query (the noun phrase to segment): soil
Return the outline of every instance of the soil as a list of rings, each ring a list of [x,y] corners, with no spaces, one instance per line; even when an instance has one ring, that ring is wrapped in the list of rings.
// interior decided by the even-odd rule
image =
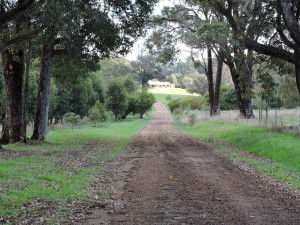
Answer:
[[[155,105],[157,112],[152,122],[138,133],[134,141],[128,148],[128,154],[117,161],[113,161],[108,164],[106,171],[98,181],[108,188],[111,195],[104,205],[91,209],[88,215],[80,220],[73,220],[72,223],[81,224],[141,224],[145,225],[164,224],[256,224],[300,224],[300,202],[298,197],[287,190],[271,183],[261,177],[241,168],[222,155],[213,151],[202,142],[177,130],[172,124],[172,119],[168,111],[161,103],[157,102]]]

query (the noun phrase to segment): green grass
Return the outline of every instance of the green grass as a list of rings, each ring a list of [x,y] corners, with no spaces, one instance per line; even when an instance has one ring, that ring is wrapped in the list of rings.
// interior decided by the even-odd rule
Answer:
[[[203,122],[196,126],[190,127],[177,121],[176,123],[177,127],[186,133],[205,140],[211,137],[221,140],[234,145],[242,149],[250,152],[254,154],[271,160],[270,162],[254,161],[251,159],[242,159],[246,162],[255,166],[260,171],[279,179],[284,180],[292,184],[294,188],[300,188],[300,137],[286,133],[277,133],[265,128],[246,125],[225,123],[226,122],[208,120]]]
[[[168,107],[167,105],[169,101],[167,99],[168,95],[169,96],[171,100],[177,100],[175,99],[186,97],[186,95],[178,94],[169,95],[171,94],[165,94],[155,93],[154,95],[156,100],[160,101],[167,107]]]
[[[92,194],[88,187],[95,180],[95,175],[100,173],[105,162],[119,156],[124,153],[124,148],[132,139],[133,135],[137,133],[151,119],[134,119],[133,118],[115,122],[110,122],[104,123],[96,127],[87,127],[89,126],[76,127],[73,132],[70,127],[63,127],[54,129],[48,136],[48,142],[25,145],[21,143],[7,145],[2,147],[9,149],[13,149],[17,151],[32,151],[33,155],[10,160],[0,159],[0,218],[17,217],[20,213],[23,206],[28,205],[25,210],[28,211],[34,210],[29,203],[37,200],[47,202],[56,202],[57,206],[57,213],[61,214],[67,202],[75,200],[89,198]],[[80,155],[86,144],[97,142],[95,149],[89,153]],[[85,157],[89,163],[84,166],[75,163]],[[101,144],[101,143],[110,145],[108,152]]]
[[[192,94],[188,92],[184,89],[180,88],[159,88],[155,89],[149,89],[149,93],[150,92],[154,94],[160,94],[177,95],[193,95],[198,96],[198,94]]]

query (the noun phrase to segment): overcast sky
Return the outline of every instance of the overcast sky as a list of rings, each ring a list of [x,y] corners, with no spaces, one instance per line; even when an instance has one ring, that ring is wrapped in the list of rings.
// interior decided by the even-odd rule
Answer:
[[[140,38],[133,46],[130,53],[126,55],[126,58],[130,60],[135,60],[139,54],[143,51],[143,48],[144,38]],[[172,6],[176,3],[174,2],[178,2],[181,0],[161,0],[157,5],[154,10],[153,13],[155,15],[160,14],[161,10],[166,6]],[[178,57],[181,58],[185,58],[190,54],[186,52],[182,52],[182,55]]]

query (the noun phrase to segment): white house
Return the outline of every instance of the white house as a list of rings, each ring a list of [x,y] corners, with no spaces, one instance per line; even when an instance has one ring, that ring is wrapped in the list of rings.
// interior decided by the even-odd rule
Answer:
[[[161,88],[175,88],[175,84],[172,84],[168,82],[164,82],[156,81],[149,80],[148,82],[149,88],[155,88],[153,89],[158,88],[156,89]]]

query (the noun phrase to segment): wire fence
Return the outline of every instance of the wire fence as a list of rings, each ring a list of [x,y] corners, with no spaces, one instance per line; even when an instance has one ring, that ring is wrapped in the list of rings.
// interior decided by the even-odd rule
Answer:
[[[214,120],[220,120],[226,122],[232,123],[247,124],[255,126],[265,127],[277,130],[278,131],[295,133],[296,134],[300,134],[300,109],[271,109],[269,110],[254,110],[254,118],[247,119],[240,116],[240,110],[233,110],[221,111],[219,116],[211,117],[209,111],[202,110],[200,111],[192,111],[186,112],[184,116],[181,117],[181,121],[187,123],[189,122],[189,118],[192,113],[196,116],[196,123],[205,120],[213,119]]]

